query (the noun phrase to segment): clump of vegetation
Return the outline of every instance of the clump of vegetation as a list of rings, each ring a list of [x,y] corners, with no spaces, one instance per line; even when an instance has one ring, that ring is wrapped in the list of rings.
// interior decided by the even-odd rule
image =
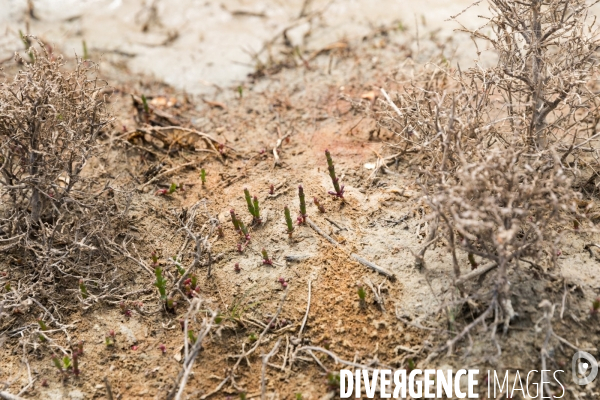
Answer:
[[[61,375],[62,379],[66,379],[69,373],[73,374],[74,376],[78,376],[80,373],[78,360],[80,356],[76,353],[72,354],[72,358],[66,355],[61,358],[54,353],[51,358],[54,365],[57,369]]]
[[[186,295],[191,298],[195,296],[200,292],[200,288],[198,285],[197,277],[195,275],[191,275],[191,277],[188,277],[183,283],[183,290]]]
[[[249,192],[248,188],[244,188],[244,193],[247,204],[248,209],[253,218],[253,223],[257,223],[260,224],[261,222],[260,211],[258,199],[256,196],[252,197]]]
[[[444,243],[453,267],[452,278],[461,297],[453,306],[457,311],[473,297],[480,299],[476,319],[446,343],[444,350],[450,350],[476,326],[490,319],[503,323],[506,331],[517,312],[512,307],[509,273],[527,273],[524,262],[550,269],[556,267],[559,244],[564,230],[584,231],[590,220],[576,204],[582,197],[581,188],[595,192],[600,152],[597,148],[598,94],[595,81],[600,71],[595,56],[600,40],[593,18],[588,16],[589,4],[582,0],[512,2],[489,0],[492,15],[481,28],[466,31],[475,38],[488,42],[498,55],[497,64],[490,68],[476,67],[467,69],[424,71],[411,88],[404,88],[390,96],[382,90],[384,111],[379,112],[379,123],[394,132],[398,141],[392,146],[402,154],[416,152],[427,155],[419,181],[431,211],[428,217],[429,230],[423,248],[417,255],[417,263],[425,266],[427,249],[437,243]],[[330,175],[335,186],[332,158],[327,154]],[[463,273],[463,257],[468,260],[471,271]],[[379,160],[381,165],[402,156]],[[495,341],[496,325],[490,337]]]
[[[344,185],[340,185],[339,180],[336,175],[334,166],[332,158],[329,151],[325,149],[325,153],[327,161],[329,174],[335,191],[334,192],[330,191],[328,193],[332,195],[336,196],[336,198],[343,198],[344,190]]]

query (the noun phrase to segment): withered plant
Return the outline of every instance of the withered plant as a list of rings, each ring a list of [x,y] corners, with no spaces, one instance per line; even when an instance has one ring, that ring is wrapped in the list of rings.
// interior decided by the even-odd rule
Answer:
[[[511,301],[507,275],[511,269],[522,270],[524,265],[553,268],[557,261],[557,247],[564,232],[589,228],[584,210],[578,208],[582,178],[593,181],[597,175],[597,127],[600,117],[594,80],[597,74],[598,31],[588,14],[589,6],[584,0],[533,0],[523,1],[489,0],[491,16],[481,28],[474,30],[463,29],[475,38],[477,44],[488,43],[497,60],[495,67],[485,68],[482,61],[463,71],[458,65],[453,69],[444,59],[440,64],[430,63],[409,82],[398,82],[399,91],[381,90],[382,96],[374,111],[379,124],[396,134],[397,140],[391,144],[395,154],[378,159],[374,173],[385,172],[387,166],[403,158],[418,171],[418,183],[423,189],[428,207],[429,232],[425,244],[417,256],[417,264],[427,266],[426,249],[442,243],[451,255],[453,266],[453,279],[458,297],[451,300],[456,304],[469,304],[476,319],[445,344],[449,351],[477,325],[491,323],[493,340],[497,326],[504,324],[505,330],[515,313]],[[477,278],[478,284],[470,285]]]
[[[116,204],[123,192],[107,184],[101,184],[83,176],[82,172],[88,161],[97,154],[99,136],[110,120],[106,110],[103,89],[107,86],[95,77],[96,66],[89,61],[78,60],[73,71],[66,68],[61,57],[53,59],[40,41],[39,48],[31,47],[34,62],[26,63],[22,60],[23,68],[12,79],[0,84],[0,250],[19,252],[19,257],[39,273],[51,266],[78,278],[87,277],[107,270],[106,260],[111,256],[107,248],[114,238],[117,220],[125,215],[127,208],[119,210]],[[54,268],[45,272],[57,272]]]

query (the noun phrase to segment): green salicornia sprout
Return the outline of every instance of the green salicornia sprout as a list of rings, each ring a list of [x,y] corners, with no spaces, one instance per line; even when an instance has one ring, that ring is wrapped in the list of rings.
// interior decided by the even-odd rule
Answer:
[[[284,211],[287,228],[287,232],[290,238],[292,237],[292,234],[295,228],[294,228],[291,216],[290,211],[287,205],[284,207]]]
[[[306,208],[305,197],[302,185],[298,185],[298,193],[300,204],[300,215],[298,218],[298,223],[303,224],[305,223],[307,216]]]
[[[336,192],[329,191],[328,193],[337,197],[343,198],[344,188],[343,184],[340,188],[339,180],[336,176],[334,164],[329,151],[325,150],[330,178],[331,178],[335,191]]]

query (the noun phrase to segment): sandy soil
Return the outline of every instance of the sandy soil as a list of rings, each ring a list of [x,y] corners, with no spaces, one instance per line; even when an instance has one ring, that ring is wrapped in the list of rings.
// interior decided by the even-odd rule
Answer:
[[[28,13],[27,0],[0,2],[0,26],[6,27],[0,33],[0,61],[22,48],[18,31],[36,33],[71,57],[75,53],[82,55],[84,40],[90,54],[97,60],[102,59],[105,73],[114,70],[117,77],[123,73],[123,67],[134,73],[149,76],[192,94],[213,94],[216,87],[224,89],[244,82],[247,75],[255,70],[257,65],[256,54],[264,62],[279,51],[275,48],[269,50],[265,44],[285,30],[290,43],[312,51],[341,40],[357,40],[377,27],[399,24],[412,33],[440,30],[443,35],[451,35],[458,24],[447,21],[448,17],[459,13],[470,4],[471,0],[437,0],[411,1],[381,0],[375,4],[366,0],[338,1],[285,1],[231,0],[220,2],[192,0],[177,0],[177,7],[167,0],[35,0],[33,18]],[[461,21],[472,27],[480,23],[476,17],[485,7],[479,6],[471,9],[461,16]]]
[[[584,248],[598,239],[581,234],[566,237],[558,271],[510,272],[515,310],[520,314],[509,331],[498,338],[501,354],[491,344],[488,332],[478,329],[451,354],[436,354],[436,349],[476,317],[476,309],[452,309],[451,262],[442,245],[428,253],[427,270],[416,268],[414,254],[421,249],[427,230],[427,207],[415,182],[411,156],[400,159],[388,174],[372,176],[376,154],[388,154],[386,143],[395,139],[353,104],[377,96],[376,87],[401,85],[400,76],[410,76],[414,58],[441,60],[455,54],[456,43],[423,39],[416,54],[413,36],[395,26],[390,29],[378,29],[340,49],[325,49],[307,62],[274,70],[257,80],[243,80],[241,96],[235,86],[202,101],[168,85],[134,74],[117,79],[111,70],[113,129],[104,137],[104,155],[88,165],[87,173],[102,182],[109,180],[124,188],[133,188],[129,251],[143,263],[150,264],[151,252],[156,250],[170,286],[177,280],[177,269],[168,259],[180,253],[183,267],[191,264],[194,252],[178,220],[196,204],[200,211],[195,221],[198,227],[217,217],[224,228],[224,237],[210,239],[214,260],[209,277],[206,266],[196,270],[204,309],[220,310],[221,325],[206,338],[185,391],[186,398],[260,397],[262,356],[282,342],[266,368],[266,393],[271,399],[316,399],[337,397],[330,375],[341,367],[322,351],[305,352],[290,365],[292,350],[311,345],[331,351],[346,361],[395,367],[472,367],[503,369],[540,369],[540,350],[545,334],[535,327],[543,312],[537,306],[544,298],[556,305],[553,331],[570,342],[597,354],[600,344],[599,323],[588,314],[591,302],[600,292],[597,251]],[[184,338],[179,322],[186,314],[189,300],[178,293],[175,312],[165,312],[153,284],[154,276],[131,259],[117,257],[114,262],[125,314],[117,301],[100,299],[87,309],[76,295],[78,287],[64,288],[74,296],[71,304],[55,304],[50,291],[36,299],[68,328],[46,333],[62,346],[84,340],[80,377],[62,380],[51,362],[51,348],[36,337],[36,319],[49,317],[37,303],[24,299],[19,313],[2,314],[0,321],[0,380],[9,392],[36,399],[108,399],[104,377],[108,379],[115,398],[163,399],[173,389],[174,379],[180,371]],[[147,96],[156,116],[161,112],[179,121],[181,126],[210,134],[224,147],[219,157],[191,133],[175,128],[162,140],[131,132],[144,127],[130,94]],[[252,223],[244,202],[244,187],[259,198],[264,222],[251,228],[251,241],[243,253],[237,250],[239,238],[230,224],[229,211],[234,208],[248,226]],[[287,238],[283,209],[288,204],[294,217],[299,210],[297,187],[302,184],[307,195],[309,219],[340,245],[334,246],[308,225],[297,226],[291,238]],[[345,200],[333,199],[324,151],[329,148],[346,190]],[[573,350],[553,338],[551,352],[552,367],[568,370]],[[13,254],[1,259],[0,270],[7,273],[0,282],[19,282],[20,273]],[[236,359],[265,330],[266,336],[258,350],[232,372]],[[378,274],[351,258],[354,253],[393,273],[395,280]],[[573,393],[597,399],[597,390],[591,384],[585,389],[570,387]],[[169,187],[172,182],[185,187],[168,196],[158,196],[155,191]],[[163,172],[187,164],[147,185],[150,170]],[[281,165],[275,166],[272,148],[285,136],[279,151]],[[266,249],[275,265],[263,265],[260,250]],[[206,313],[200,312],[190,326],[197,332]],[[358,287],[366,288],[366,305],[359,302]],[[327,211],[321,214],[312,201],[317,196]],[[272,329],[264,330],[281,305],[280,312]],[[107,347],[105,337],[114,330],[115,344]],[[200,168],[207,170],[207,184],[200,183]],[[471,270],[465,255],[460,255],[461,268]],[[227,376],[229,380],[214,392]]]

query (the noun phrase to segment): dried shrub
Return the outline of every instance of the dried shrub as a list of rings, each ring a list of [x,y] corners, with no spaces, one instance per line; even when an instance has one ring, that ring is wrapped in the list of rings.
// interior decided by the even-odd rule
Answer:
[[[461,296],[454,303],[474,305],[473,299],[479,299],[475,320],[444,346],[449,350],[476,325],[493,316],[492,339],[497,325],[504,324],[505,330],[516,311],[512,309],[507,272],[512,268],[519,270],[525,264],[552,268],[556,264],[557,247],[565,231],[587,229],[589,225],[584,211],[577,207],[582,185],[578,184],[588,168],[595,180],[598,163],[597,150],[598,96],[593,86],[598,71],[595,56],[599,43],[594,22],[588,19],[589,7],[584,0],[569,0],[514,2],[502,0],[489,0],[492,15],[483,27],[467,33],[492,45],[498,57],[495,67],[483,68],[481,63],[464,71],[442,63],[430,63],[407,82],[395,82],[398,91],[387,93],[384,89],[374,112],[379,124],[396,134],[397,141],[390,145],[397,153],[378,160],[379,170],[399,158],[406,158],[418,173],[418,180],[430,209],[428,217],[431,222],[428,239],[417,257],[417,264],[426,265],[426,249],[437,243],[445,243],[453,261],[453,280]],[[473,270],[465,274],[464,269],[469,265]],[[470,285],[478,277],[478,285]],[[479,266],[482,259],[488,263]]]
[[[95,77],[96,67],[91,62],[78,60],[74,71],[67,71],[62,58],[49,55],[42,43],[40,49],[30,48],[35,61],[29,64],[20,59],[24,66],[13,79],[0,85],[0,210],[2,217],[0,221],[0,248],[5,251],[11,249],[26,255],[25,259],[36,265],[36,269],[50,265],[60,266],[77,265],[75,276],[81,276],[86,268],[92,273],[99,272],[107,268],[94,269],[95,264],[109,257],[106,248],[118,214],[115,204],[115,190],[109,186],[100,186],[93,179],[85,178],[82,173],[87,162],[98,153],[98,137],[110,121],[106,110],[103,92],[105,85]]]
[[[500,0],[489,0],[492,16],[484,26],[476,30],[465,30],[472,36],[491,44],[499,59],[495,68],[472,70],[480,82],[487,84],[482,88],[486,91],[495,91],[501,98],[499,105],[505,107],[507,121],[505,132],[520,137],[534,148],[544,149],[556,144],[565,149],[564,144],[577,144],[577,140],[595,134],[598,121],[598,103],[597,94],[590,90],[590,82],[597,71],[598,29],[595,25],[595,17],[589,17],[589,3],[585,0],[556,0],[550,1],[534,0],[523,2]],[[485,33],[490,27],[492,34]]]

